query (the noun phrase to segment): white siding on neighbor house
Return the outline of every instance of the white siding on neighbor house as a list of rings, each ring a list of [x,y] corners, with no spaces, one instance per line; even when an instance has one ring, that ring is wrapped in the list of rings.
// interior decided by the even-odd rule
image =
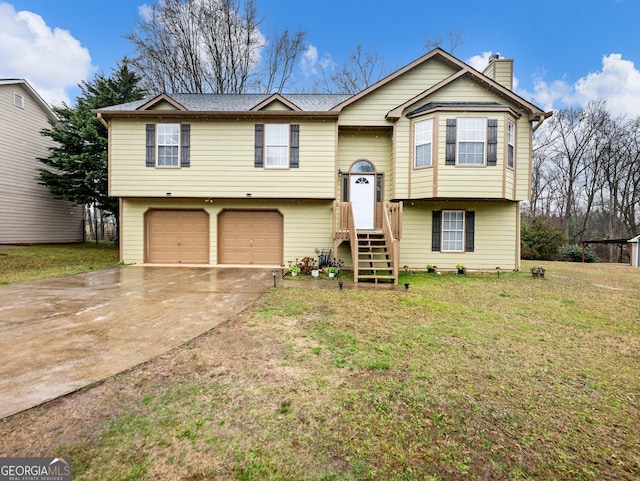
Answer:
[[[144,213],[150,209],[204,209],[210,216],[210,265],[217,265],[217,215],[225,209],[276,210],[283,214],[284,228],[284,263],[307,256],[316,257],[315,249],[331,248],[333,244],[331,236],[332,214],[332,201],[294,200],[261,200],[255,199],[247,200],[213,199],[212,203],[201,199],[136,199],[124,199],[122,205],[121,230],[122,228],[121,260],[126,263],[144,263]]]
[[[82,223],[82,207],[65,201],[55,199],[45,188],[37,182],[38,169],[46,166],[36,159],[49,156],[48,148],[53,145],[50,139],[41,135],[41,130],[49,127],[47,114],[43,110],[40,104],[35,101],[28,90],[20,84],[0,85],[0,244],[13,244],[81,242],[83,238]],[[14,92],[24,97],[24,109],[14,105]]]
[[[454,269],[457,264],[464,264],[468,269],[491,270],[498,266],[505,271],[519,268],[519,239],[518,224],[519,208],[517,202],[462,202],[458,201],[442,202],[415,202],[404,202],[403,221],[403,234],[400,250],[400,265],[423,270],[427,264],[435,265],[442,269]],[[432,241],[432,211],[437,210],[457,210],[455,209],[475,211],[475,252],[452,253],[436,252],[431,251]]]
[[[154,168],[145,166],[145,136],[146,122],[114,120],[111,127],[110,138],[110,195],[121,197],[163,197],[170,192],[172,197],[198,197],[205,198],[220,197],[235,198],[244,197],[248,194],[255,198],[305,198],[334,199],[336,149],[335,140],[335,121],[318,121],[290,122],[300,125],[299,144],[299,168],[273,169],[254,167],[254,150],[255,128],[256,121],[222,121],[216,120],[184,122],[190,124],[190,167],[180,168]]]

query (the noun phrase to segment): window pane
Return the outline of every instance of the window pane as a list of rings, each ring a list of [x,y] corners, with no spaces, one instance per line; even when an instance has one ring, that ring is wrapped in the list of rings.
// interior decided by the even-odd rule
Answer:
[[[282,147],[268,146],[266,154],[266,167],[288,167],[288,147]]]
[[[431,164],[431,144],[416,145],[415,162],[415,167],[430,166]]]
[[[268,124],[265,126],[266,130],[266,143],[269,147],[271,145],[286,146],[288,145],[289,133],[289,124]]]
[[[486,120],[481,118],[463,118],[458,120],[458,163],[462,165],[484,165],[484,148],[486,136]]]
[[[474,142],[459,142],[459,164],[483,165],[484,161],[484,143]]]
[[[178,156],[178,147],[168,146],[158,146],[158,167],[174,167],[178,166],[179,159]]]
[[[180,128],[179,124],[156,124],[157,148],[157,167],[179,167],[179,152]]]
[[[415,167],[430,166],[431,162],[432,127],[433,121],[430,119],[415,123],[414,131],[415,143]]]
[[[289,151],[289,124],[265,124],[265,131],[266,155],[266,162],[265,167],[276,168],[285,168],[289,167],[289,159],[288,155]]]
[[[464,247],[464,211],[443,211],[442,226],[442,251],[463,251]]]
[[[507,165],[512,168],[514,167],[515,153],[515,124],[509,121],[508,126],[508,156]]]

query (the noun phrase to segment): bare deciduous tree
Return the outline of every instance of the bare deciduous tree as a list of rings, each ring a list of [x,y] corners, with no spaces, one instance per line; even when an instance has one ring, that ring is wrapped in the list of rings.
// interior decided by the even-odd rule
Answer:
[[[622,238],[637,234],[640,227],[640,220],[637,206],[640,199],[640,117],[630,121],[623,117],[614,118],[608,113],[605,100],[591,101],[584,109],[564,109],[556,112],[550,121],[537,132],[533,144],[532,187],[528,216],[552,218],[561,225],[571,243],[585,239]]]
[[[426,39],[425,48],[429,51],[435,48],[441,48],[452,54],[454,54],[457,48],[461,46],[464,42],[463,34],[459,30],[455,29],[445,33],[445,38],[439,33],[434,34],[434,36]],[[445,40],[449,43],[445,46]]]
[[[361,45],[358,45],[350,51],[348,60],[336,71],[332,73],[323,68],[322,69],[320,78],[313,87],[314,92],[339,93],[355,94],[367,88],[383,78],[388,73],[383,57],[375,51],[370,49],[365,51]]]
[[[152,93],[170,92],[197,93],[241,93],[276,88],[282,90],[290,77],[296,59],[303,49],[305,33],[300,31],[291,35],[288,30],[267,40],[259,29],[260,21],[254,0],[191,0],[161,0],[146,10],[146,15],[126,38],[132,42],[137,54],[128,62],[143,79],[143,86]],[[262,54],[266,45],[267,49],[266,62]],[[266,70],[259,68],[263,62],[267,64]]]

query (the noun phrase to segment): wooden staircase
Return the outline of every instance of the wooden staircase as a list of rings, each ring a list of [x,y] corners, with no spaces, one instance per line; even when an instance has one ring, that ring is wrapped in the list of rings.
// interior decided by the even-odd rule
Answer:
[[[389,282],[393,283],[397,282],[394,276],[393,259],[391,248],[388,244],[383,231],[372,230],[368,231],[359,230],[357,233],[357,265],[353,268],[358,270],[355,277],[358,282],[368,281],[376,283],[383,282]]]

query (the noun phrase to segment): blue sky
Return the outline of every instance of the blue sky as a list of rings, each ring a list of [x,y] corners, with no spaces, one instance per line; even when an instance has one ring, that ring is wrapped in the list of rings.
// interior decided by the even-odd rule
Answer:
[[[324,61],[338,65],[344,62],[351,48],[359,44],[380,53],[388,67],[401,67],[425,53],[426,40],[438,34],[444,36],[450,31],[459,31],[465,42],[453,53],[456,57],[481,70],[489,54],[497,53],[506,58],[513,58],[517,93],[547,109],[583,104],[595,98],[606,98],[613,112],[636,117],[640,111],[640,0],[538,0],[534,2],[519,2],[511,0],[438,2],[426,0],[398,0],[394,2],[378,2],[354,0],[325,0],[313,2],[295,0],[255,0],[263,21],[261,28],[265,34],[287,27],[306,30],[308,46],[306,70],[297,67],[295,74],[299,84],[312,83],[313,62]],[[0,0],[0,78],[25,78],[51,103],[72,102],[78,90],[74,88],[81,80],[90,80],[97,71],[109,73],[124,56],[132,53],[131,45],[124,38],[139,18],[139,8],[146,2],[133,0],[94,1],[90,0]]]

